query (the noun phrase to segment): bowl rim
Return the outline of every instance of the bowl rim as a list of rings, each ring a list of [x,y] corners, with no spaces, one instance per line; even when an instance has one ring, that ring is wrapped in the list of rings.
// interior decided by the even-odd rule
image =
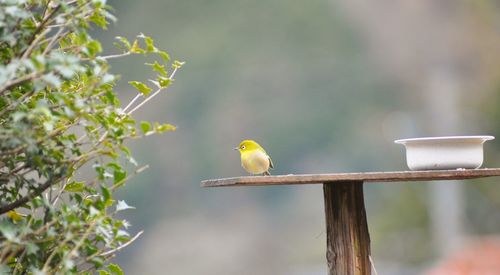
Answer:
[[[437,141],[458,140],[481,140],[484,142],[486,141],[495,139],[495,137],[490,135],[474,135],[470,136],[445,136],[425,137],[411,138],[394,140],[394,143],[401,144],[405,144],[411,142],[416,142]]]

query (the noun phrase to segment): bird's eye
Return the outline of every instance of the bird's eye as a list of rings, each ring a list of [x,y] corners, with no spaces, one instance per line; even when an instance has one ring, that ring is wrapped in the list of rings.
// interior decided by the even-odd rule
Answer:
[[[241,147],[242,151],[243,150],[246,148],[243,144]]]

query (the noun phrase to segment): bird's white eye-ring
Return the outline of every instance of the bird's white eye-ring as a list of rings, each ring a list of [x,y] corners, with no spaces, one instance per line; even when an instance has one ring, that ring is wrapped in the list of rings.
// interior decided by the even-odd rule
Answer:
[[[243,150],[246,148],[243,144],[241,147],[242,151]]]

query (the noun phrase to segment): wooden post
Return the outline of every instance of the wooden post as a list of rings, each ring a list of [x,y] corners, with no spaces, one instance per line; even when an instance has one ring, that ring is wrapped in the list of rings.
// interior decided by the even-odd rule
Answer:
[[[460,180],[487,177],[500,176],[500,168],[484,168],[482,169],[447,170],[410,171],[378,172],[350,173],[287,175],[238,177],[202,181],[202,187],[243,186],[256,186],[310,184],[323,184],[325,205],[327,241],[327,260],[330,275],[371,275],[370,252],[370,243],[363,194],[363,183],[384,182],[415,181],[450,180],[455,179]]]
[[[323,184],[324,194],[326,222],[327,250],[326,256],[328,264],[329,275],[362,275],[371,274],[370,255],[370,242],[365,209],[363,193],[363,181],[351,181],[347,182],[333,182]]]

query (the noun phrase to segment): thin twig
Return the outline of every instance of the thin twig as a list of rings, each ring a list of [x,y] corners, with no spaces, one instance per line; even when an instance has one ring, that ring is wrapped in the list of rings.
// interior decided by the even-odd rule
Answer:
[[[142,231],[138,232],[135,236],[125,243],[114,249],[102,253],[98,256],[106,256],[114,253],[124,248],[129,245],[133,242],[141,235],[144,233],[143,229]]]
[[[24,59],[28,57],[31,53],[40,40],[47,34],[50,32],[50,29],[46,29],[42,31],[42,33],[35,35],[36,37],[30,44],[28,48],[26,49],[21,57],[21,59]]]
[[[144,95],[140,93],[136,95],[130,102],[123,110],[125,112],[132,106],[134,102],[142,96]]]
[[[97,58],[107,60],[111,59],[118,58],[130,55],[131,54],[130,50],[129,52],[124,52],[126,53],[112,55],[104,56],[100,56]]]
[[[96,272],[91,272],[97,270],[96,266],[92,265],[90,265],[85,269],[78,273],[81,274],[93,274]],[[109,262],[111,259],[115,257],[115,255],[110,255],[105,257],[104,256],[103,262]]]
[[[56,14],[61,7],[61,5],[59,5],[53,9],[49,14],[44,17],[42,21],[38,26],[30,40],[29,45],[29,47],[21,54],[22,58],[26,58],[31,52],[34,48],[37,43],[37,41],[43,37],[45,35],[38,35],[40,32],[45,26],[52,16]],[[51,30],[46,28],[43,32],[43,34]],[[50,3],[48,3],[44,12],[45,15],[45,13]]]
[[[59,244],[55,247],[54,248],[51,253],[46,259],[42,269],[42,272],[46,273],[54,256],[56,255],[60,247],[64,247],[68,241],[69,242],[73,237],[73,235],[71,234],[67,234],[64,239],[60,242],[57,243]],[[94,223],[91,223],[89,226],[88,230],[91,228]]]
[[[57,129],[52,131],[42,138],[40,138],[36,141],[36,145],[40,145],[45,141],[46,141],[50,138],[56,137],[57,136],[62,133],[66,130],[70,128],[75,122],[73,122],[67,125],[64,125]],[[8,150],[9,151],[0,152],[0,157],[7,156],[20,153],[23,150],[29,146],[25,143],[15,148]]]
[[[128,115],[130,115],[141,107],[153,98],[163,90],[167,88],[168,87],[160,87],[155,92],[145,99],[135,107],[131,110],[125,113]],[[125,107],[124,111],[131,106],[133,102],[137,100],[140,96],[136,95],[132,101]],[[101,136],[99,140],[98,139],[99,143],[103,141],[108,133],[108,131],[105,131]],[[168,79],[172,80],[175,75],[175,74],[178,69],[178,67],[176,67]]]
[[[126,114],[130,115],[131,114],[141,107],[150,100],[163,90],[165,88],[159,88],[155,93],[148,97],[143,101],[135,107],[130,111]],[[168,79],[171,80],[172,80],[175,75],[175,74],[178,69],[178,67],[175,67],[172,73]]]
[[[62,187],[59,190],[57,194],[53,200],[51,200],[52,205],[55,206],[59,198],[62,194],[64,192],[65,188],[69,182],[69,179],[67,179],[64,183]]]
[[[9,204],[0,206],[0,214],[3,214],[20,206],[23,205],[39,195],[48,188],[56,182],[60,180],[62,178],[57,178],[52,180],[48,180],[43,184],[34,189],[34,191],[19,199]]]
[[[11,81],[8,81],[4,86],[0,88],[0,95],[1,95],[6,91],[17,85],[18,85],[26,81],[31,80],[41,75],[44,72],[33,72],[29,74],[28,74]]]
[[[8,112],[14,110],[19,104],[23,104],[25,101],[27,99],[34,94],[34,90],[32,90],[24,94],[15,101],[5,107],[5,109],[0,112],[0,117],[1,117]]]
[[[87,229],[73,248],[70,252],[66,253],[66,254],[63,259],[62,262],[66,262],[66,261],[71,259],[72,257],[77,255],[77,252],[87,239],[88,237],[92,232],[92,231],[96,225],[97,221],[95,220],[93,220]],[[59,265],[56,269],[56,270],[61,267]],[[43,271],[45,270],[45,266],[44,265]]]
[[[158,90],[154,92],[151,96],[148,97],[127,113],[127,115],[129,115],[131,114],[141,107],[146,103],[156,96],[159,93],[164,89],[162,88],[158,88]]]
[[[44,48],[43,55],[45,55],[51,50],[55,43],[57,41],[62,37],[66,36],[69,32],[62,34],[65,28],[64,27],[60,27],[56,34],[52,37],[49,43],[45,49]]]
[[[134,174],[128,176],[120,181],[116,183],[112,186],[111,186],[110,190],[113,191],[123,184],[124,183],[131,179],[134,176],[140,173],[149,168],[149,165],[145,165],[140,167],[134,171]]]
[[[371,264],[373,270],[375,274],[375,275],[379,275],[378,274],[377,272],[372,258],[370,254],[369,256],[369,260]]]

